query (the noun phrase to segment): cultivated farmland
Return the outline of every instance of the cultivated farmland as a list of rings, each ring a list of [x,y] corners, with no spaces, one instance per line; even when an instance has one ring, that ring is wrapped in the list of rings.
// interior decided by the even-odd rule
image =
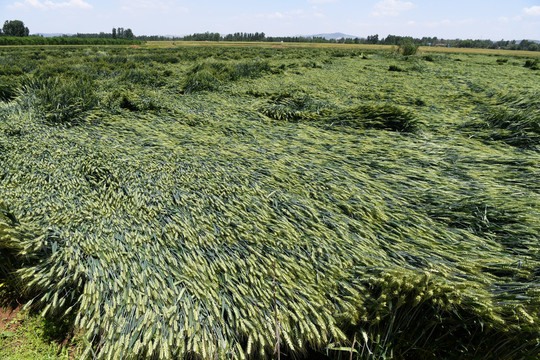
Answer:
[[[200,46],[162,48],[136,47],[50,47],[0,48],[0,295],[5,299],[20,297],[43,316],[68,319],[87,342],[84,357],[103,359],[210,359],[277,358],[276,348],[286,357],[380,359],[536,359],[540,349],[540,109],[538,57],[491,54],[425,52],[407,58],[390,50],[350,48],[284,48],[276,44],[272,47]]]

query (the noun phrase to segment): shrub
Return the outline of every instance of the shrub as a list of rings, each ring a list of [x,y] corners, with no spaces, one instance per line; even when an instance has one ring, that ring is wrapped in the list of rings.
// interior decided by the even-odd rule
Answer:
[[[405,41],[399,48],[400,53],[404,56],[407,56],[416,55],[417,52],[419,47],[410,41]]]
[[[401,72],[405,71],[401,68],[395,65],[390,65],[388,71]]]

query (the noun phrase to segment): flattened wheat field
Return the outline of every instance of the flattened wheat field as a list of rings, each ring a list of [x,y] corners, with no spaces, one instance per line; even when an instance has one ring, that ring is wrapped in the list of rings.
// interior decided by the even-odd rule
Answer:
[[[129,47],[125,46],[0,47],[0,298],[17,299],[46,318],[67,319],[84,342],[84,359],[456,359],[537,359],[540,351],[540,74],[537,54],[421,52],[407,57],[390,49],[278,47],[214,46]]]

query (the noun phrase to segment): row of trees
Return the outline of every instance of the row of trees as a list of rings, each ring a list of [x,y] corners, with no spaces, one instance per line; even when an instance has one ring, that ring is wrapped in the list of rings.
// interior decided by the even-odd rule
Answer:
[[[481,48],[538,51],[540,51],[540,44],[528,40],[516,41],[508,41],[502,40],[494,42],[490,40],[474,40],[470,39],[466,40],[456,39],[451,40],[440,39],[436,37],[428,37],[418,38],[390,35],[385,38],[379,38],[378,34],[366,36],[368,38],[358,38],[326,39],[322,37],[303,37],[299,36],[289,37],[267,37],[264,32],[247,33],[239,32],[222,36],[218,33],[206,32],[204,33],[197,33],[179,38],[172,38],[173,40],[196,41],[249,41],[286,42],[344,43],[353,44],[366,44],[399,45],[409,43],[419,46],[442,46],[466,48]],[[113,28],[111,33],[79,33],[70,37],[84,39],[116,39],[132,41],[133,40],[147,41],[154,40],[171,40],[171,37],[155,36],[142,36],[136,37],[130,28],[125,29],[121,27],[117,28]],[[22,21],[18,20],[5,21],[5,23],[0,31],[0,35],[15,37],[29,37],[29,30]]]
[[[458,40],[455,46],[465,48],[481,48],[502,49],[517,50],[536,51],[540,51],[540,45],[532,41],[527,40],[523,40],[518,43],[515,40],[511,41],[507,41],[503,40],[495,42],[488,40],[470,40]]]
[[[74,37],[84,39],[115,39],[134,40],[135,36],[133,32],[130,28],[125,29],[122,27],[117,28],[113,28],[111,33],[79,33],[70,36],[66,35],[62,37]],[[29,28],[24,25],[23,21],[17,20],[10,20],[5,22],[3,26],[0,30],[0,36],[19,37],[28,37],[30,34]]]
[[[0,46],[7,45],[11,46],[22,45],[132,45],[141,44],[141,41],[137,40],[114,39],[110,38],[89,38],[69,37],[65,36],[61,37],[50,37],[32,36],[22,37],[0,36]]]
[[[84,38],[85,39],[91,38],[100,39],[114,39],[133,40],[136,38],[133,32],[130,28],[125,29],[121,27],[117,28],[113,28],[111,33],[107,33],[103,32],[97,33],[78,33],[72,37]]]
[[[205,33],[197,33],[174,40],[195,41],[256,41],[279,42],[298,42],[331,43],[364,44],[395,45],[401,45],[408,43],[418,46],[441,46],[450,47],[473,48],[505,49],[516,50],[540,51],[540,45],[532,41],[527,40],[517,41],[509,41],[501,40],[496,42],[489,40],[472,40],[450,39],[444,39],[436,37],[430,37],[416,38],[404,36],[390,35],[384,38],[380,38],[378,34],[366,36],[368,38],[355,38],[327,39],[320,37],[304,37],[300,36],[288,37],[268,37],[263,33],[235,33],[222,36],[218,33],[207,32]]]
[[[57,37],[29,36],[29,30],[22,21],[18,20],[5,21],[0,33],[0,45],[102,45],[125,44],[137,44],[141,42],[136,39],[131,29],[117,28],[113,28],[111,33],[87,34],[66,35]]]
[[[418,46],[446,46],[464,48],[504,49],[513,50],[540,51],[540,45],[532,41],[527,40],[523,40],[519,42],[515,40],[510,41],[508,40],[493,41],[489,40],[475,40],[469,39],[465,40],[457,39],[440,39],[436,37],[428,37],[418,38],[389,35],[385,38],[379,39],[378,35],[367,36],[366,43],[389,45],[399,45],[406,42],[410,42]]]
[[[239,32],[222,36],[218,33],[208,32],[203,33],[196,33],[182,37],[178,40],[191,41],[238,41],[242,42],[259,41],[271,41],[266,36],[264,32],[248,33]]]

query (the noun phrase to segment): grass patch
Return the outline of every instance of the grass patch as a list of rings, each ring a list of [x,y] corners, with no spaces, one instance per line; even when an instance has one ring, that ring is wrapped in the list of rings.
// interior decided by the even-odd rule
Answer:
[[[0,325],[4,326],[2,331],[0,331],[0,358],[7,360],[69,360],[78,358],[80,354],[80,345],[77,341],[70,339],[66,339],[66,334],[63,329],[59,328],[58,324],[42,318],[37,315],[32,315],[24,311],[20,312],[11,310],[4,311],[0,310]]]

